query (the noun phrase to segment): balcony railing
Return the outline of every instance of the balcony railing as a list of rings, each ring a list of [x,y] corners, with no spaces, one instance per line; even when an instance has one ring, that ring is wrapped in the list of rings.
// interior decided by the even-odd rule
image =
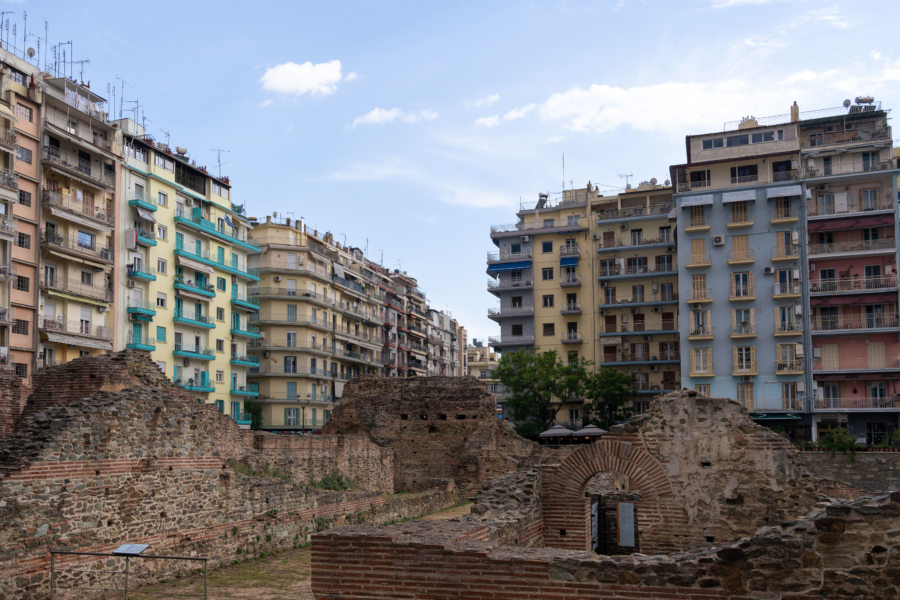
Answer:
[[[560,281],[560,287],[575,287],[580,286],[582,282],[580,277],[576,275],[567,275]]]
[[[603,362],[651,362],[680,360],[680,353],[676,351],[667,351],[660,354],[653,354],[648,350],[629,350],[625,349],[618,351],[615,355],[609,354],[604,354],[603,358]]]
[[[331,329],[331,324],[329,320],[323,316],[320,318],[313,318],[309,313],[290,313],[278,311],[269,310],[261,312],[250,320],[255,322],[262,321],[267,321],[282,322],[301,325],[314,326]]]
[[[487,263],[509,260],[527,260],[532,258],[532,252],[531,248],[524,248],[519,252],[515,253],[505,250],[498,252],[487,252]]]
[[[866,358],[851,358],[829,359],[817,358],[813,360],[813,371],[848,371],[871,370],[895,370],[900,368],[900,358],[886,356],[873,360]]]
[[[739,324],[731,328],[731,336],[739,337],[740,336],[753,336],[757,335],[757,330],[755,325],[749,324],[744,325]]]
[[[527,224],[523,223],[519,223],[502,225],[491,225],[491,233],[500,233],[524,231],[583,228],[587,226],[581,223],[581,217],[571,223],[568,219],[549,219]]]
[[[770,220],[777,220],[798,219],[799,217],[796,210],[791,206],[778,206],[770,212]]]
[[[846,330],[864,330],[890,328],[897,328],[900,322],[896,316],[881,315],[883,316],[876,316],[846,317],[841,316],[831,317],[827,317],[813,316],[810,323],[811,332],[824,332]]]
[[[860,198],[850,200],[844,205],[836,205],[833,200],[830,202],[819,202],[811,199],[808,203],[808,217],[843,215],[890,210],[893,208],[890,198],[882,198],[875,200],[868,200],[864,201]]]
[[[495,290],[520,289],[528,289],[532,287],[532,279],[502,279],[498,280],[488,279],[488,290]]]
[[[613,209],[599,210],[596,214],[598,220],[608,220],[668,214],[674,206],[670,203],[653,204],[648,208],[643,206],[637,207],[628,207],[620,209]]]
[[[175,322],[207,328],[215,328],[215,325],[208,315],[200,315],[193,313],[176,312],[174,315]]]
[[[103,208],[96,206],[90,202],[80,201],[71,198],[71,193],[64,197],[61,191],[55,190],[42,190],[42,197],[43,203],[47,205],[58,206],[78,215],[82,215],[108,225],[114,225],[114,215],[108,212]]]
[[[127,347],[139,349],[155,349],[156,345],[156,339],[145,335],[136,335],[132,332],[129,332],[127,336]]]
[[[800,244],[792,244],[787,246],[776,246],[771,249],[771,253],[773,260],[793,260],[799,258],[800,254]]]
[[[676,273],[671,265],[627,265],[623,267],[618,265],[612,266],[600,266],[599,277],[608,277],[624,275],[635,275],[657,273]]]
[[[250,355],[243,355],[232,353],[230,361],[234,363],[244,364],[246,366],[258,366],[260,361],[258,357]]]
[[[256,296],[276,296],[295,297],[323,303],[330,305],[336,304],[333,299],[322,292],[314,292],[310,290],[275,286],[254,286],[249,289],[250,294]]]
[[[212,349],[191,344],[175,343],[174,346],[174,352],[176,356],[194,355],[203,360],[210,360],[215,357],[215,353]]]
[[[795,372],[804,370],[803,360],[799,358],[792,358],[794,359],[780,360],[782,359],[776,360],[776,373],[787,372]]]
[[[584,341],[582,336],[580,332],[574,331],[569,331],[561,338],[561,342],[565,344],[568,343],[581,343]]]
[[[703,289],[699,290],[690,290],[687,302],[698,302],[711,301],[712,299],[707,289]]]
[[[737,250],[733,249],[729,251],[728,258],[728,263],[749,263],[755,261],[753,249],[739,249]]]
[[[674,244],[670,237],[659,237],[635,239],[627,235],[623,235],[613,240],[611,244],[604,244],[598,247],[598,251],[600,251],[618,248],[633,247],[667,244]],[[564,247],[560,248],[561,255]]]
[[[890,170],[895,168],[894,161],[888,160],[886,161],[856,161],[842,162],[828,166],[807,167],[805,170],[805,177],[809,178],[828,177],[826,176],[855,174],[859,173]]]
[[[800,174],[798,169],[789,170],[773,172],[772,181],[775,182],[780,182],[797,180]]]
[[[685,265],[687,268],[698,267],[704,267],[709,265],[711,261],[709,254],[706,252],[702,253],[692,253],[688,259]]]
[[[896,241],[893,237],[888,239],[868,240],[861,240],[824,244],[809,244],[809,256],[833,254],[852,253],[867,252],[896,249]]]
[[[156,304],[148,301],[129,298],[127,302],[127,312],[132,313],[142,313],[151,315],[155,315],[157,308]]]
[[[114,251],[110,248],[101,248],[87,241],[83,241],[76,238],[69,238],[50,232],[45,231],[42,236],[42,243],[46,245],[55,247],[73,253],[109,263],[112,263],[114,258]]]
[[[11,323],[15,321],[15,307],[10,307],[6,308],[0,308],[0,323]]]
[[[868,410],[877,409],[900,409],[900,401],[895,397],[833,397],[831,398],[817,398],[814,403],[814,410],[845,410],[864,409]]]
[[[835,145],[865,141],[882,141],[889,142],[891,138],[891,134],[890,129],[881,129],[870,131],[856,129],[852,130],[826,133],[820,135],[808,137],[800,140],[800,148],[821,147],[831,145]]]
[[[568,303],[560,308],[560,313],[564,315],[573,314],[581,314],[582,308],[580,303]]]
[[[521,335],[517,336],[507,335],[509,336],[493,337],[489,337],[489,344],[497,346],[502,345],[523,345],[521,346],[533,345],[535,339],[533,335],[529,336]]]
[[[0,186],[7,187],[15,190],[18,189],[18,176],[16,173],[6,170],[0,170]]]
[[[94,325],[88,321],[66,321],[65,318],[59,319],[49,319],[41,317],[39,320],[39,328],[45,331],[71,334],[99,338],[106,340],[112,339],[112,330],[106,326]]]
[[[113,296],[112,291],[102,286],[84,284],[79,281],[68,280],[62,277],[51,277],[45,276],[41,278],[41,286],[50,289],[67,292],[108,302],[112,302]]]
[[[825,294],[845,292],[859,292],[865,290],[879,290],[896,288],[898,284],[898,279],[894,276],[879,277],[862,277],[834,279],[822,279],[810,282],[810,290],[811,294]]]
[[[98,169],[93,169],[89,160],[85,160],[78,158],[72,153],[67,156],[60,148],[51,146],[43,146],[42,151],[43,160],[59,166],[80,176],[86,177],[105,188],[110,188],[115,185],[114,174],[105,172],[102,167]]]
[[[175,280],[175,290],[182,289],[185,291],[196,293],[211,298],[215,296],[215,287],[211,284],[207,283],[204,281],[196,281],[191,279],[187,279],[181,275],[176,275]]]
[[[797,295],[801,294],[801,287],[800,283],[775,283],[773,286],[773,295],[777,296],[782,295]]]
[[[559,253],[560,257],[576,257],[580,256],[580,249],[578,245],[563,245],[559,246]]]
[[[803,328],[801,324],[796,322],[780,322],[775,324],[774,333],[795,334],[800,334],[803,332]]]

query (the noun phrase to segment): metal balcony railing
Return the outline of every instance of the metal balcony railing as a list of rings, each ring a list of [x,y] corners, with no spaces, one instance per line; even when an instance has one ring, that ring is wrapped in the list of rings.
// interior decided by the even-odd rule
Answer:
[[[114,251],[110,248],[100,248],[91,240],[72,238],[45,231],[42,236],[42,243],[48,246],[55,247],[76,254],[111,263],[114,258]]]
[[[114,174],[105,172],[102,168],[93,170],[90,161],[79,158],[73,153],[66,153],[57,147],[49,146],[43,146],[42,151],[43,160],[62,167],[66,170],[71,171],[88,178],[104,187],[112,187],[115,185]]]
[[[881,316],[844,317],[843,316],[829,317],[814,316],[809,324],[812,332],[822,332],[846,330],[863,330],[889,328],[897,328],[900,322],[896,316],[879,315]]]
[[[877,171],[882,171],[889,170],[894,168],[894,161],[890,160],[878,161],[861,161],[853,161],[841,162],[827,166],[818,164],[814,167],[807,167],[805,170],[805,177],[810,178],[825,177],[835,175],[843,175]]]
[[[824,244],[809,244],[809,252],[810,256],[830,254],[853,253],[896,249],[896,241],[893,237],[888,239],[870,240],[861,240]]]
[[[862,370],[894,370],[900,368],[900,358],[884,356],[886,357],[880,357],[876,360],[871,360],[867,358],[849,358],[831,359],[815,358],[813,361],[813,371],[837,371]]]
[[[102,286],[84,284],[79,281],[70,280],[62,277],[53,277],[43,276],[40,281],[41,286],[50,289],[68,292],[108,302],[112,301],[113,295],[112,291]]]
[[[39,317],[39,329],[46,331],[64,333],[84,336],[109,340],[112,338],[112,331],[107,326],[95,325],[88,321],[68,321],[64,318],[50,319]]]
[[[801,293],[801,287],[800,283],[795,283],[775,283],[773,286],[773,295],[796,295]]]
[[[827,202],[816,199],[812,199],[807,203],[808,217],[840,215],[845,215],[877,211],[892,210],[892,203],[890,198],[879,198],[875,200],[864,200],[861,198],[850,199],[846,204],[836,205],[833,198]]]
[[[780,359],[776,361],[776,372],[804,371],[803,359],[797,358],[782,360]]]
[[[598,220],[611,220],[616,219],[668,214],[674,206],[670,203],[658,203],[651,204],[649,208],[644,206],[634,207],[627,207],[620,209],[607,209],[598,211],[596,214]]]
[[[834,279],[822,279],[810,282],[810,290],[811,294],[823,294],[843,292],[856,292],[864,290],[879,290],[896,288],[898,284],[898,279],[894,276],[889,276],[881,277],[876,276],[872,277],[861,277]]]
[[[497,252],[487,252],[487,262],[493,262],[509,260],[527,260],[532,258],[532,250],[529,246],[528,248],[523,248],[518,252],[512,252],[508,250],[505,250]]]
[[[688,334],[689,337],[701,337],[710,336],[714,335],[712,326],[694,326],[689,329]]]
[[[891,138],[891,130],[889,129],[865,130],[855,129],[847,131],[832,132],[804,138],[800,140],[800,148],[821,147],[831,145],[836,145],[866,141],[882,141],[889,142]]]
[[[816,398],[814,402],[814,410],[831,410],[836,409],[845,410],[864,409],[868,410],[877,409],[900,409],[900,397],[844,397]]]
[[[788,246],[776,246],[771,249],[771,254],[773,259],[794,259],[800,256],[800,244],[792,244]]]

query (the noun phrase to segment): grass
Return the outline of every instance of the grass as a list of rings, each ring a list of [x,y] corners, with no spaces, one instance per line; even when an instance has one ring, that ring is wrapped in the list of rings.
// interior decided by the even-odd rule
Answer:
[[[283,480],[290,480],[291,476],[277,467],[273,467],[266,463],[262,469],[255,469],[245,462],[232,459],[228,459],[227,463],[234,471],[248,476],[261,477],[265,477]]]
[[[308,484],[312,488],[334,491],[347,491],[356,489],[360,486],[354,480],[339,473],[333,473],[317,481],[313,481]]]

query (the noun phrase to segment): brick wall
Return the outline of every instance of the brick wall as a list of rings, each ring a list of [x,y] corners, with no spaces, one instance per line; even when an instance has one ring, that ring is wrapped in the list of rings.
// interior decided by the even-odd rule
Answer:
[[[0,438],[11,434],[21,414],[30,390],[21,378],[17,377],[12,370],[0,368]]]
[[[815,476],[825,479],[841,480],[867,492],[880,492],[900,489],[900,452],[889,452],[869,451],[848,455],[837,452],[833,457],[830,452],[800,452],[800,458],[803,465]]]
[[[617,600],[654,599],[685,600],[808,600],[827,598],[886,600],[900,597],[900,494],[878,499],[862,498],[851,504],[833,505],[777,527],[765,527],[751,536],[726,545],[669,556],[610,557],[569,550],[512,548],[489,543],[478,530],[490,526],[461,523],[409,523],[384,529],[364,527],[340,528],[312,536],[312,590],[317,600],[376,599],[484,600],[589,599]]]

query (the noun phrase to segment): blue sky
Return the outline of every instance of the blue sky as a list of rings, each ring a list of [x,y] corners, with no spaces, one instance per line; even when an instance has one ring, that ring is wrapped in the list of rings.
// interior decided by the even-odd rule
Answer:
[[[610,190],[625,185],[621,174],[633,174],[632,182],[667,178],[669,164],[684,162],[685,134],[720,130],[726,120],[785,113],[795,99],[803,110],[838,106],[846,98],[872,94],[888,108],[900,105],[900,52],[896,43],[897,2],[826,2],[778,0],[610,1],[208,2],[157,2],[26,1],[0,3],[16,23],[20,47],[24,12],[28,12],[28,32],[41,33],[48,20],[50,43],[72,40],[75,60],[88,59],[83,75],[102,96],[110,83],[124,88],[125,107],[139,99],[151,135],[188,149],[192,158],[216,171],[216,148],[222,148],[223,174],[232,177],[234,201],[245,203],[250,214],[304,217],[309,225],[368,251],[371,258],[416,275],[434,307],[451,311],[468,329],[470,340],[499,332],[485,314],[497,301],[486,291],[485,252],[492,249],[489,226],[513,222],[519,202],[591,180]]]

